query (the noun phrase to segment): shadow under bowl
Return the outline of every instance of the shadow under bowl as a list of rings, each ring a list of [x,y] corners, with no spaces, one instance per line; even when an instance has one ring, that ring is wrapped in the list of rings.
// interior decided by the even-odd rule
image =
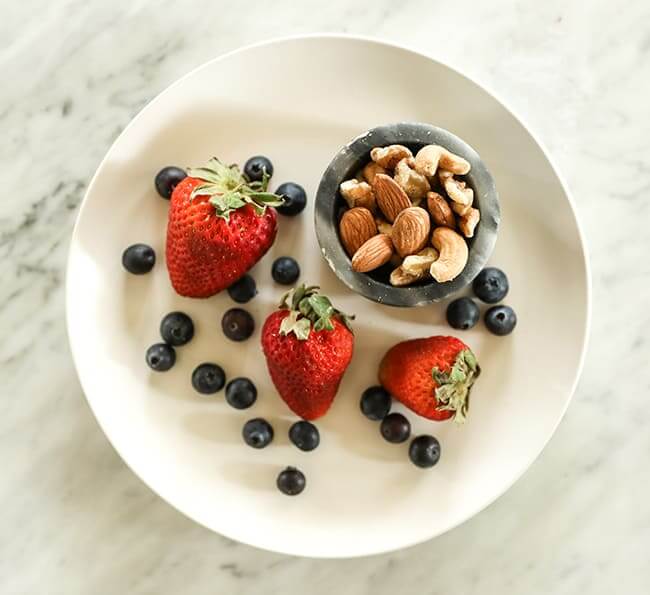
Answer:
[[[323,175],[316,195],[315,212],[315,228],[321,252],[327,263],[341,281],[351,289],[366,298],[382,304],[404,307],[419,306],[442,300],[467,286],[485,266],[495,245],[500,218],[499,200],[493,178],[477,152],[465,142],[447,130],[423,123],[398,123],[373,128],[344,146],[333,159]],[[421,148],[430,144],[440,145],[467,160],[472,168],[466,176],[460,176],[474,191],[474,207],[480,210],[481,219],[475,231],[474,237],[469,239],[469,256],[467,264],[459,276],[448,282],[440,283],[430,279],[405,287],[393,287],[388,280],[394,267],[389,264],[368,273],[358,273],[352,270],[350,258],[343,248],[338,229],[340,216],[348,206],[338,191],[342,182],[351,178],[370,160],[370,150],[375,147],[383,147],[392,144],[400,144],[409,148],[414,154]]]

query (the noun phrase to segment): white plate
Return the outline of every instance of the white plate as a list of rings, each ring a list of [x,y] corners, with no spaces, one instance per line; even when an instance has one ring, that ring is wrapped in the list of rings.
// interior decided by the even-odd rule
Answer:
[[[159,495],[192,519],[226,536],[267,549],[306,556],[343,557],[377,553],[414,544],[444,532],[474,515],[506,490],[534,460],[549,439],[567,407],[581,367],[590,313],[589,276],[582,239],[567,189],[536,139],[505,106],[479,85],[445,65],[412,51],[375,41],[343,37],[319,36],[284,39],[247,48],[204,64],[164,91],[135,118],[108,152],[88,189],[72,239],[67,278],[68,329],[75,361],[86,396],[104,432],[128,465]],[[289,444],[286,431],[294,419],[269,381],[259,344],[259,332],[242,345],[224,339],[219,324],[222,313],[233,304],[225,294],[204,301],[179,298],[170,287],[164,261],[165,226],[168,203],[154,193],[153,178],[160,166],[201,164],[212,155],[241,163],[252,154],[267,154],[275,164],[274,185],[291,179],[303,185],[312,199],[323,171],[339,147],[367,128],[395,121],[428,121],[456,133],[480,152],[495,178],[502,202],[502,226],[492,262],[508,272],[512,288],[507,300],[518,312],[519,324],[513,335],[500,339],[489,335],[482,324],[461,336],[475,351],[484,371],[474,391],[468,426],[434,423],[409,414],[415,433],[434,433],[442,443],[442,460],[433,470],[419,470],[407,460],[407,445],[390,445],[380,438],[377,425],[360,415],[358,403],[361,390],[375,382],[377,361],[387,348],[401,339],[451,332],[444,322],[445,304],[405,310],[376,305],[349,292],[320,259],[313,228],[313,203],[298,219],[281,218],[279,238],[269,254],[252,270],[261,293],[249,306],[259,327],[284,291],[270,280],[270,264],[279,254],[298,257],[305,281],[319,284],[343,310],[357,313],[355,356],[330,413],[318,422],[322,446],[306,454]],[[198,396],[190,386],[190,371],[203,360],[220,362],[230,377],[249,375],[259,387],[259,401],[248,411],[235,411],[226,404],[222,393],[212,399]],[[146,347],[157,340],[160,317],[177,308],[192,315],[198,330],[194,341],[178,350],[178,363],[169,373],[151,373],[143,361]],[[138,278],[121,269],[121,250],[135,241],[153,245],[159,258],[153,273]],[[263,451],[254,451],[241,441],[242,423],[254,416],[266,416],[276,428],[276,441]],[[300,497],[288,498],[274,488],[277,471],[289,464],[303,469],[309,483]]]

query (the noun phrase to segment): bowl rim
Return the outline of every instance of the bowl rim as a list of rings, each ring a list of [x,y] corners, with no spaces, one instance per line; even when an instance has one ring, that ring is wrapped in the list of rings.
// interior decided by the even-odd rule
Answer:
[[[314,220],[317,238],[322,255],[334,273],[348,288],[369,300],[390,306],[405,307],[424,306],[444,299],[458,292],[471,283],[487,263],[495,246],[500,219],[500,202],[494,179],[478,152],[464,140],[448,130],[432,124],[421,122],[397,122],[376,126],[358,135],[343,146],[331,160],[321,178],[315,199]],[[366,273],[352,271],[350,258],[340,242],[337,219],[338,188],[340,183],[351,176],[359,161],[369,159],[368,154],[372,148],[386,146],[391,144],[418,145],[439,144],[470,162],[472,170],[464,177],[475,192],[475,205],[481,212],[481,219],[474,236],[469,242],[469,259],[463,271],[453,280],[443,283],[433,280],[429,283],[402,287],[396,287],[376,279]]]

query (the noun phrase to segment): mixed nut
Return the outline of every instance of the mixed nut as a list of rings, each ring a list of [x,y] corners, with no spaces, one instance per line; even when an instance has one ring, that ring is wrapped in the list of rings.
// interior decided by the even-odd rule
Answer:
[[[472,238],[480,219],[480,211],[473,207],[474,192],[463,180],[456,177],[470,172],[470,163],[439,145],[428,145],[420,149],[415,156],[407,147],[395,144],[385,147],[374,147],[370,153],[371,161],[362,168],[355,177],[340,184],[339,191],[349,208],[344,212],[339,222],[339,231],[342,244],[352,260],[352,270],[362,273],[369,272],[391,262],[395,267],[390,276],[390,283],[395,286],[406,286],[429,277],[440,283],[453,280],[461,273],[467,263],[469,252],[466,238]]]

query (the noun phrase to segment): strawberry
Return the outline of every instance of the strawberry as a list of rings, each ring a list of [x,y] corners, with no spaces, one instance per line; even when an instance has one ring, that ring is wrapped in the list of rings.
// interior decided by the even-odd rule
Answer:
[[[171,196],[167,232],[166,257],[170,280],[178,294],[189,297],[209,297],[230,286],[244,275],[271,247],[277,233],[277,214],[272,207],[282,205],[282,198],[267,191],[268,175],[259,182],[247,182],[236,165],[226,166],[214,157],[204,168],[188,168],[188,176],[178,183]]]
[[[344,373],[352,358],[354,337],[349,325],[349,317],[335,309],[328,298],[318,293],[318,287],[306,287],[302,285],[285,295],[279,310],[274,312],[266,319],[262,332],[262,345],[270,375],[280,395],[294,413],[308,421],[324,416],[333,401]]]
[[[433,336],[433,337],[409,340],[396,344],[384,355],[379,368],[379,380],[382,386],[407,407],[422,416],[439,422],[453,417],[457,423],[464,423],[468,411],[470,390],[480,373],[480,368],[474,355],[467,345],[455,337],[445,336]]]

